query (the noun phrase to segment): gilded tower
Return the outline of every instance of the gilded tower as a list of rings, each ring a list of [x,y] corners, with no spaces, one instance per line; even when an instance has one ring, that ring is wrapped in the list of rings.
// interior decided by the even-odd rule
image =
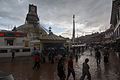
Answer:
[[[39,19],[37,13],[37,6],[33,5],[34,4],[29,4],[29,9],[28,13],[26,17],[26,22],[31,24],[38,23]]]
[[[38,35],[38,36],[41,35],[46,35],[47,33],[44,28],[44,27],[41,26],[39,22],[39,18],[37,12],[37,6],[33,5],[34,4],[29,4],[29,7],[27,15],[26,14],[25,24],[21,25],[22,26],[17,27],[17,31],[22,31],[27,33],[31,35],[31,36]]]

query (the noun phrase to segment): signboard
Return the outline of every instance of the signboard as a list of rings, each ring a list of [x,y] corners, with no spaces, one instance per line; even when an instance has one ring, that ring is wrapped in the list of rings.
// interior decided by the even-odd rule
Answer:
[[[0,37],[4,37],[4,33],[0,32]]]
[[[0,32],[0,37],[23,37],[27,36],[27,34],[20,32]]]
[[[14,37],[16,35],[13,33],[7,32],[6,34],[5,32],[5,37]]]

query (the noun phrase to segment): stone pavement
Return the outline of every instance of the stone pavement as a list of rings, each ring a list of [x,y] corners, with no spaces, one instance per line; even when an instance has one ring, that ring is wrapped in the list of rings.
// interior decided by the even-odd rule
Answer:
[[[42,64],[41,65],[40,70],[34,70],[33,72],[32,67],[32,62],[31,57],[16,57],[15,61],[14,62],[10,62],[10,58],[0,58],[0,70],[3,71],[12,73],[15,78],[15,80],[59,80],[57,74],[56,69],[57,63],[53,64],[48,63]],[[120,61],[119,57],[116,57],[118,56],[114,54],[116,53],[110,53],[110,61],[108,65],[104,65],[103,61],[103,57],[100,65],[100,66],[97,67],[96,62],[94,55],[91,56],[89,55],[89,51],[85,51],[81,57],[79,58],[78,63],[74,62],[75,73],[76,75],[76,80],[79,80],[82,72],[82,63],[84,62],[85,58],[89,58],[90,59],[88,64],[90,65],[90,71],[92,78],[92,80],[120,80],[120,69],[119,64],[120,66]],[[69,80],[73,80],[72,76],[70,76]],[[67,73],[67,68],[66,69],[66,75]],[[92,53],[94,54],[94,52]],[[67,64],[65,65],[67,66]],[[87,80],[86,78],[85,80]]]

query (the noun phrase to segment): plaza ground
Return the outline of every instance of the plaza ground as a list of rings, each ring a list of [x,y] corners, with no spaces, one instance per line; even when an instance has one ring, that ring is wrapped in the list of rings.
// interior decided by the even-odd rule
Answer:
[[[58,76],[57,75],[57,62],[56,62],[53,64],[49,63],[49,62],[42,64],[41,65],[40,69],[38,70],[32,70],[32,61],[31,57],[16,57],[14,62],[12,62],[11,63],[10,58],[0,58],[0,70],[3,71],[12,73],[15,79],[16,80],[59,80]],[[117,55],[116,53],[112,52],[110,53],[109,64],[105,65],[103,61],[103,56],[102,58],[100,66],[98,66],[96,65],[96,61],[94,55],[94,51],[92,56],[91,57],[89,50],[87,50],[82,54],[84,55],[81,55],[77,63],[74,60],[74,67],[76,76],[76,80],[79,80],[81,75],[82,75],[82,63],[84,62],[85,58],[89,58],[90,59],[89,63],[88,63],[90,67],[90,71],[92,78],[91,80],[120,80],[120,66],[119,68],[120,63],[120,59]],[[73,80],[72,76],[70,76],[69,80]],[[66,75],[67,73],[67,63],[66,65]],[[87,80],[86,78],[85,80]]]

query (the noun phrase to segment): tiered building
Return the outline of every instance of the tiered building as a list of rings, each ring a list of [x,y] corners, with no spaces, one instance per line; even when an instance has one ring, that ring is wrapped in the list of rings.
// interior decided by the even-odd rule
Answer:
[[[35,47],[41,51],[45,49],[64,49],[64,44],[66,41],[66,39],[60,36],[55,35],[51,30],[51,27],[49,27],[49,30],[45,29],[44,27],[40,25],[39,18],[37,14],[37,6],[36,6],[32,4],[29,5],[29,10],[25,20],[25,23],[22,25],[16,28],[16,27],[12,30],[14,31],[0,31],[0,57],[7,57],[11,56],[10,52],[12,48],[13,49],[16,51],[16,56],[24,56],[31,55],[31,50],[32,52],[33,47]]]
[[[41,26],[39,20],[39,18],[37,14],[37,6],[36,6],[32,4],[29,5],[29,10],[27,15],[26,17],[25,24],[22,25],[17,28],[17,31],[21,31],[27,33],[27,37],[25,41],[27,45],[27,47],[36,47],[40,49],[41,50],[51,48],[59,48],[64,47],[64,44],[66,40],[64,40],[66,39],[60,36],[58,36],[52,33],[54,32],[51,31],[51,27],[49,27],[49,30],[45,29],[44,26]]]
[[[110,28],[111,32],[108,34],[111,34],[111,38],[112,42],[109,44],[112,44],[112,46],[117,52],[118,50],[120,46],[119,47],[120,43],[120,0],[113,0],[112,5],[111,18],[110,22],[111,26]]]

